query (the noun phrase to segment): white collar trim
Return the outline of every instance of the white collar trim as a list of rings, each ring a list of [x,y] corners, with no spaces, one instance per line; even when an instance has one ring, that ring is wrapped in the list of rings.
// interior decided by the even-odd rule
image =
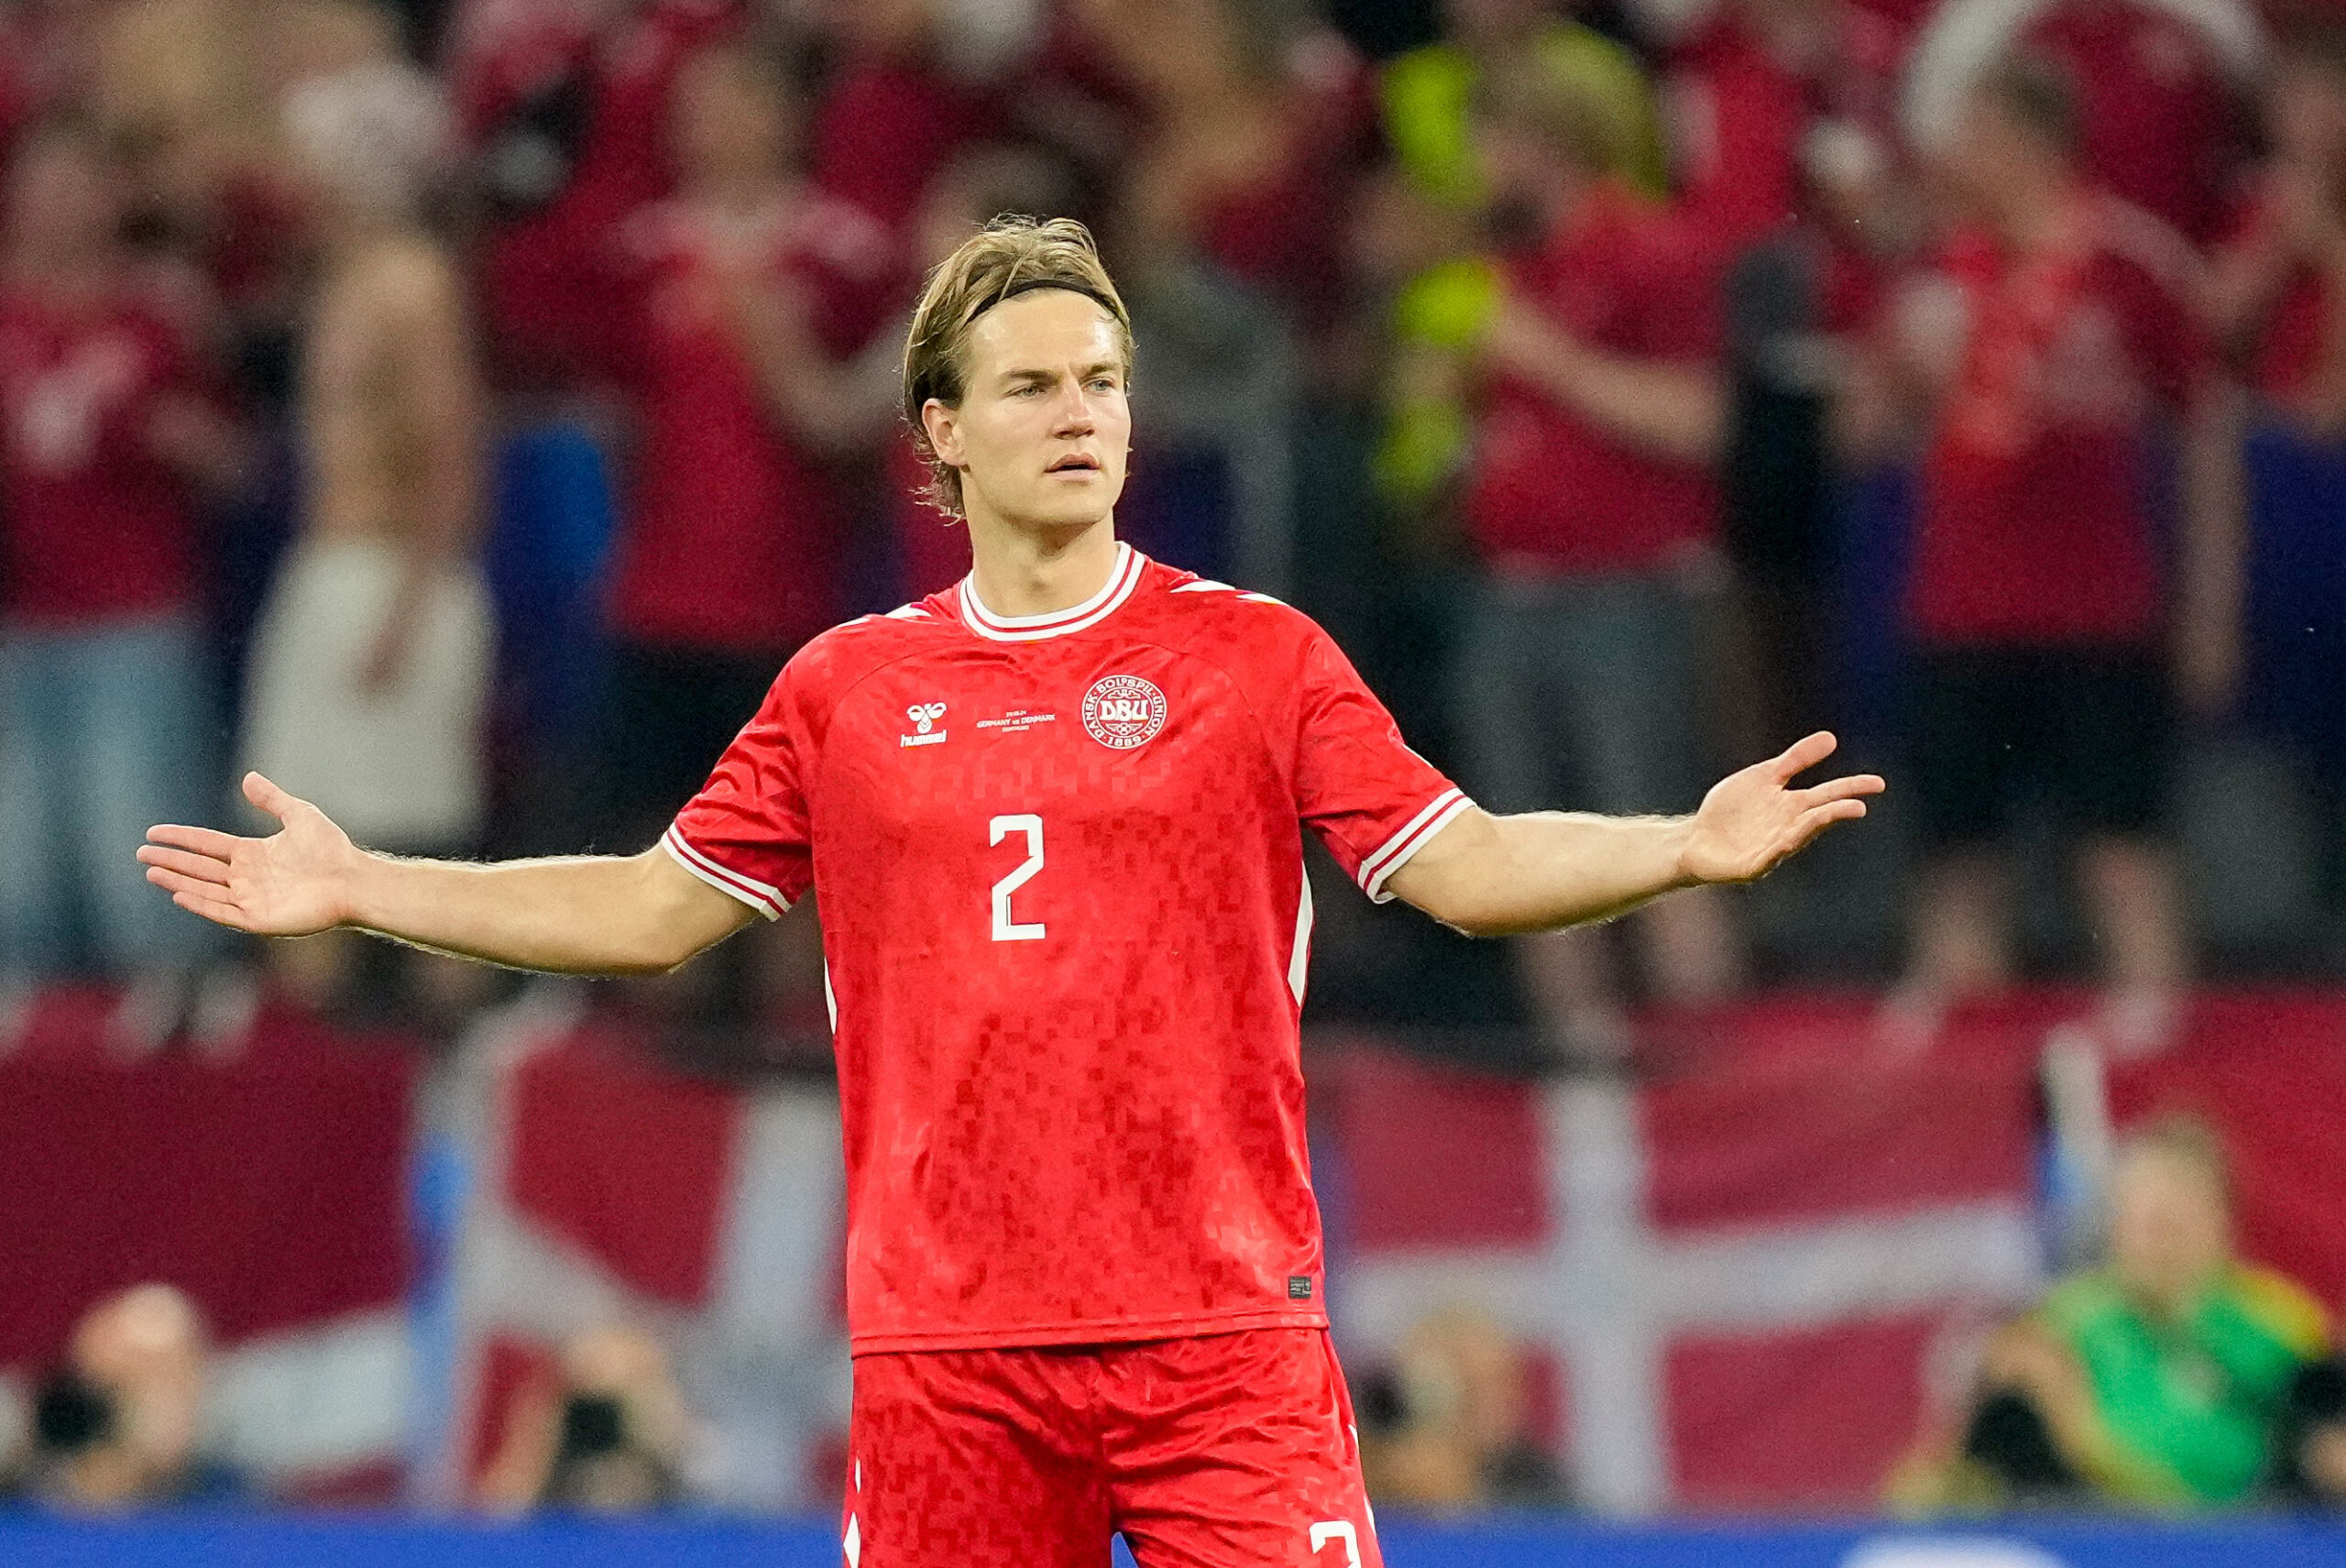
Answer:
[[[1109,580],[1098,593],[1078,606],[1028,617],[1001,617],[988,610],[977,598],[972,576],[963,579],[958,590],[963,618],[970,628],[989,640],[1010,641],[1037,641],[1083,630],[1106,619],[1130,597],[1140,578],[1147,558],[1120,540]]]

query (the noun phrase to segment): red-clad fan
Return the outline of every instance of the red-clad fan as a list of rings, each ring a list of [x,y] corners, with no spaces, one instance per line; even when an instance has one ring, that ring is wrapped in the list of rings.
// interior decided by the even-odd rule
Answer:
[[[1617,165],[1600,105],[1583,85],[1529,65],[1486,71],[1478,82],[1473,126],[1499,220],[1528,241],[1502,268],[1507,296],[1485,335],[1485,386],[1474,465],[1460,505],[1483,578],[1462,636],[1456,700],[1472,785],[1497,809],[1527,810],[1546,800],[1619,814],[1692,809],[1708,773],[1699,727],[1706,588],[1716,581],[1718,496],[1712,472],[1723,422],[1715,267],[1667,214],[1605,171]],[[1519,945],[1517,955],[1549,1049],[1560,1056],[1616,1059],[1627,1045],[1620,985],[1596,933],[1545,932]],[[1733,941],[1715,894],[1699,894],[1658,906],[1635,923],[1656,991],[1674,1003],[1715,1001],[1736,982]]]
[[[2023,796],[2049,795],[2076,841],[2120,1025],[2140,1044],[2164,1027],[2188,966],[2162,830],[2174,696],[2166,651],[2178,648],[2184,695],[2201,707],[2224,700],[2237,659],[2237,453],[2197,315],[2198,270],[2188,247],[2171,229],[2088,181],[2081,170],[2075,105],[2058,68],[2025,58],[1990,73],[1966,108],[1950,168],[1990,224],[1952,264],[1953,345],[1925,457],[1906,613],[1920,649],[1912,740],[1930,866],[1918,900],[1914,983],[1933,998],[2003,983],[2012,966],[1993,851]],[[2175,569],[2163,559],[2158,456],[2165,435],[2183,432]]]
[[[1715,787],[1696,816],[1663,820],[1484,814],[1416,754],[1324,631],[1278,602],[1156,565],[1114,537],[1129,437],[1130,318],[1080,225],[1008,219],[970,238],[932,278],[909,332],[904,395],[941,493],[970,524],[974,568],[956,590],[827,632],[796,656],[660,845],[638,856],[470,866],[363,855],[324,816],[255,775],[247,788],[289,825],[265,840],[161,826],[141,857],[181,905],[240,928],[286,934],[348,922],[506,963],[593,973],[661,970],[814,892],[835,999],[850,1216],[846,1265],[855,1378],[843,1553],[861,1568],[1093,1568],[1120,1530],[1143,1568],[1209,1562],[1379,1563],[1343,1383],[1327,1338],[1322,1241],[1308,1174],[1298,1029],[1311,932],[1301,833],[1318,836],[1371,897],[1401,897],[1463,929],[1495,933],[1603,916],[1682,885],[1757,876],[1835,821],[1859,817],[1878,778],[1792,785],[1833,744],[1822,734]]]
[[[2154,0],[2056,0],[2036,5],[2012,5],[2003,0],[1947,0],[1934,12],[1916,44],[1906,83],[1906,104],[1918,139],[1934,147],[1953,132],[1963,101],[1985,68],[2020,49],[2059,65],[2075,84],[2080,162],[2114,193],[2151,213],[2197,244],[2213,237],[2249,146],[2248,86],[2261,64],[2261,27],[2248,0],[2195,0],[2186,5]]]
[[[2212,294],[2218,332],[2243,363],[2249,382],[2270,406],[2322,436],[2346,432],[2346,22],[2306,27],[2283,41],[2267,93],[2266,128],[2271,150],[2214,261]]]
[[[2229,56],[2218,33],[2146,0],[2061,0],[2034,19],[2017,40],[2031,52],[2064,66],[2078,90],[2081,148],[2086,164],[2115,194],[2143,208],[2196,243],[2210,239],[2220,224],[2224,202],[2246,154],[2250,126],[2238,49]],[[2214,7],[2210,13],[2255,37],[2245,8]]]
[[[1807,205],[1803,188],[1814,180],[1818,128],[1829,124],[1886,138],[1891,115],[1891,93],[1908,40],[1902,27],[1857,0],[1738,0],[1723,6],[1675,54],[1670,73],[1672,143],[1677,163],[1678,204],[1690,236],[1728,256],[1791,223]]]
[[[810,115],[807,160],[811,180],[827,192],[857,205],[893,235],[911,226],[929,181],[989,126],[983,84],[963,81],[945,67],[941,9],[922,0],[828,0],[821,8],[821,41],[833,54],[831,78]]]
[[[2332,803],[2346,798],[2346,20],[2299,25],[2285,36],[2267,90],[2264,116],[2269,151],[2231,237],[2215,256],[2211,293],[2218,329],[2257,397],[2259,419],[2251,451],[2250,676],[2244,696],[2248,715],[2289,742]]]
[[[843,614],[843,533],[828,448],[863,436],[864,425],[829,385],[836,367],[869,334],[893,257],[885,236],[861,211],[809,191],[794,175],[796,104],[779,64],[748,44],[720,43],[692,56],[676,77],[669,151],[682,176],[677,196],[642,209],[619,234],[630,288],[630,355],[641,420],[630,499],[615,548],[608,615],[618,641],[615,784],[621,827],[656,829],[699,783],[703,761],[740,726],[789,654]]]
[[[454,53],[462,111],[473,134],[486,144],[483,163],[492,194],[508,212],[484,246],[480,280],[484,312],[505,380],[559,387],[612,376],[624,360],[625,284],[610,267],[612,231],[638,208],[666,194],[674,183],[666,147],[672,89],[685,60],[706,44],[736,36],[744,25],[741,0],[647,0],[605,34],[582,36],[567,14],[542,15],[521,6],[521,22],[500,28],[496,6],[482,5],[479,25],[459,30]]]
[[[0,970],[60,970],[79,958],[117,972],[186,959],[188,935],[129,901],[141,892],[111,864],[153,808],[202,801],[209,691],[199,625],[205,587],[198,532],[204,489],[237,482],[244,444],[219,411],[198,353],[191,290],[140,272],[119,242],[120,200],[94,131],[74,123],[50,123],[29,131],[9,178],[5,284],[0,286],[0,832],[11,848],[0,867]],[[87,927],[95,951],[76,955],[65,947],[77,924]]]

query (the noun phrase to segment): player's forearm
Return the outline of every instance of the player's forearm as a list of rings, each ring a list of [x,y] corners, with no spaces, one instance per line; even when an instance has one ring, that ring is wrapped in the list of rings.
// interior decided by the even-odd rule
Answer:
[[[1673,889],[1694,884],[1683,864],[1690,817],[1613,817],[1583,814],[1542,813],[1496,817],[1474,810],[1462,817],[1395,874],[1388,883],[1398,895],[1470,936],[1502,936],[1609,919]]]
[[[482,865],[360,854],[349,873],[346,924],[440,950],[510,967],[561,973],[612,975],[663,972],[683,962],[704,946],[685,910],[669,907],[664,883],[646,856],[562,858]]]

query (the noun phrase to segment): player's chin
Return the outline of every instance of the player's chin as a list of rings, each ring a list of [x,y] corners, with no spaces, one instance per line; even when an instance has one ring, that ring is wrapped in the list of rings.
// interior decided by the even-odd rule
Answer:
[[[1081,524],[1097,521],[1113,508],[1122,483],[1094,470],[1049,475],[1033,498],[1029,516],[1045,524]]]

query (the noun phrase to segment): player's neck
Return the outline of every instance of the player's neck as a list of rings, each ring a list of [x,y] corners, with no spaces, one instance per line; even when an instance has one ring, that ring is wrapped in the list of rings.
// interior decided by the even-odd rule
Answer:
[[[1117,559],[1112,513],[1085,527],[1066,531],[1028,530],[996,519],[971,518],[972,586],[980,604],[993,616],[1012,620],[1047,614],[1083,604],[1106,587]]]

